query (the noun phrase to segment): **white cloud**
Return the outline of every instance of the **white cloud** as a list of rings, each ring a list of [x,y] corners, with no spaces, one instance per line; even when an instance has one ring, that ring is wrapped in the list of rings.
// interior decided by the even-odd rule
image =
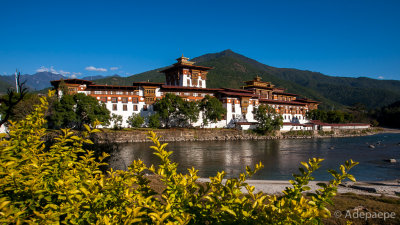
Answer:
[[[67,75],[71,74],[71,73],[66,71],[60,70],[59,73],[64,76]]]
[[[110,67],[110,70],[114,71],[112,70],[118,70],[120,68],[118,67]]]
[[[42,66],[40,68],[35,71],[38,72],[50,72],[54,74],[61,74],[55,70],[53,66],[52,66],[49,68]]]
[[[50,72],[54,74],[60,74],[60,73],[56,71],[53,67],[52,65],[50,68]]]
[[[70,76],[71,79],[74,79],[83,74],[80,72],[72,72],[72,74]]]
[[[40,68],[35,71],[38,72],[48,72],[49,70],[49,69],[43,66],[40,67]]]
[[[97,68],[93,66],[89,66],[85,68],[85,70],[90,71],[107,72],[106,71],[108,70],[104,68]]]
[[[378,76],[378,79],[384,79],[384,77],[382,76]]]

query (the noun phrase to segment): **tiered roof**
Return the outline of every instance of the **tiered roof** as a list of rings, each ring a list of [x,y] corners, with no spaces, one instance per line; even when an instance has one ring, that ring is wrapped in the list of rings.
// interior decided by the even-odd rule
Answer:
[[[196,69],[200,70],[205,71],[212,69],[212,67],[198,66],[193,64],[196,62],[189,61],[189,58],[183,56],[175,60],[179,61],[172,66],[161,71],[159,72],[164,73],[180,68],[187,68]]]

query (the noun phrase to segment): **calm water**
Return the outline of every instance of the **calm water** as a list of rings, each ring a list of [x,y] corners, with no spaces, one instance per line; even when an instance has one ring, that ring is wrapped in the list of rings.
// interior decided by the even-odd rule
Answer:
[[[325,171],[330,168],[338,169],[339,165],[349,158],[361,163],[353,169],[352,173],[358,180],[369,181],[400,179],[400,134],[378,134],[373,136],[344,138],[306,139],[251,141],[233,141],[193,142],[182,142],[170,143],[166,149],[175,151],[170,158],[179,163],[179,172],[184,172],[188,168],[194,167],[199,170],[200,177],[207,177],[215,175],[217,171],[226,170],[228,177],[236,176],[244,170],[246,165],[253,165],[261,161],[266,166],[252,178],[255,179],[268,179],[287,180],[292,178],[292,174],[297,172],[301,161],[305,161],[312,157],[319,157],[325,159],[320,170],[314,174],[317,180],[327,180],[332,177]],[[149,148],[150,143],[130,143],[118,145],[112,152],[109,161],[110,166],[115,169],[125,169],[135,159],[141,159],[148,165],[160,163]],[[390,163],[383,160],[395,158],[398,163]],[[369,144],[374,144],[376,148],[369,148]]]

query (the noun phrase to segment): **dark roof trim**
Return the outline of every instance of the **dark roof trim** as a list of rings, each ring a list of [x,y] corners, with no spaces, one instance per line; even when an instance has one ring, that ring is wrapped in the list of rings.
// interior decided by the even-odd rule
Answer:
[[[160,71],[158,72],[164,73],[174,69],[181,68],[191,68],[203,70],[209,70],[214,68],[210,67],[200,66],[194,65],[178,64],[174,64],[174,65],[166,69]]]
[[[241,92],[249,93],[253,94],[253,91],[246,90],[240,89],[226,88],[221,88],[224,89],[226,91]]]
[[[89,85],[86,90],[97,89],[119,89],[132,90],[136,90],[139,89],[135,86],[126,86],[110,85]]]
[[[75,84],[84,84],[89,85],[94,83],[91,81],[79,79],[65,79],[61,80],[54,80],[49,82],[54,86],[58,85],[62,80],[64,83]]]
[[[165,83],[155,82],[133,82],[133,84],[132,82],[133,86],[161,86]]]
[[[257,97],[256,95],[248,93],[231,92],[224,91],[220,91],[217,93],[222,94],[228,96],[237,96],[252,97]]]
[[[273,94],[287,95],[292,96],[299,96],[297,94],[282,92],[275,92],[274,90]]]
[[[191,87],[176,86],[166,85],[162,85],[162,88],[165,89],[173,89],[188,90],[205,91],[213,92],[220,91],[223,89],[215,88],[207,88]]]
[[[265,99],[261,99],[258,101],[266,103],[281,104],[299,105],[302,105],[303,106],[307,104],[305,103],[293,101],[285,101],[277,100]]]

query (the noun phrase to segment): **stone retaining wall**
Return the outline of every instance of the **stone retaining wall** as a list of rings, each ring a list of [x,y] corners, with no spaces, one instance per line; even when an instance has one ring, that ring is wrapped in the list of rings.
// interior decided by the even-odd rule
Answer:
[[[156,134],[162,137],[159,139],[164,142],[187,141],[212,141],[219,140],[223,141],[232,140],[254,140],[277,139],[286,139],[309,138],[341,137],[360,136],[370,135],[376,133],[372,131],[365,132],[360,130],[360,132],[347,133],[335,132],[334,134],[324,135],[320,135],[316,133],[312,135],[283,135],[279,132],[273,136],[264,136],[249,132],[232,129],[163,129],[155,130]],[[118,143],[141,142],[148,142],[146,130],[133,130],[127,131],[123,130],[121,131],[107,131],[93,134],[91,138],[98,143],[111,143],[109,142]]]

